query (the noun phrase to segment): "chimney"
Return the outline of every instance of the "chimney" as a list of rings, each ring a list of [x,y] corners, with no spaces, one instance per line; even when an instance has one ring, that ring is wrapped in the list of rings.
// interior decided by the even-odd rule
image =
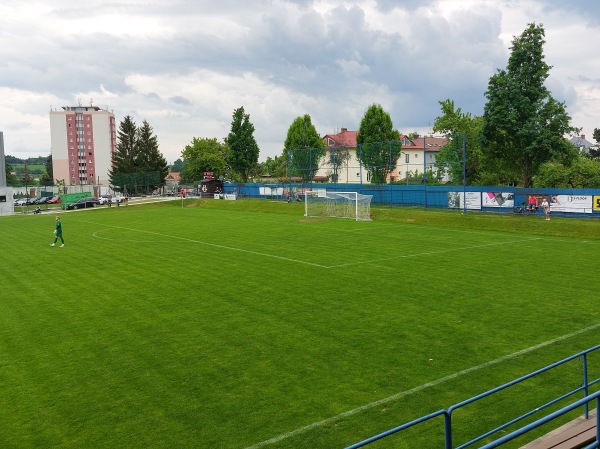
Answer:
[[[580,138],[585,140],[585,134],[582,134],[581,136],[582,137]]]
[[[341,130],[341,132],[347,132],[347,128],[342,127]]]

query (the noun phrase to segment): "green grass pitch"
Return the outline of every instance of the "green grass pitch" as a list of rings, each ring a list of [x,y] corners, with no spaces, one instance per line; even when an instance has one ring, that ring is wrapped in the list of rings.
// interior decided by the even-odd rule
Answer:
[[[599,221],[470,213],[372,208],[373,222],[303,218],[303,205],[253,200],[228,201],[189,200],[147,205],[61,213],[66,248],[52,247],[54,214],[0,217],[0,448],[153,448],[302,449],[341,448],[422,415],[460,401],[598,343],[598,287],[595,273],[600,247]],[[580,366],[571,366],[536,387],[508,393],[501,400],[460,411],[455,417],[457,444],[507,417],[515,398],[524,406],[541,403],[580,381]],[[441,447],[439,423],[368,447]]]

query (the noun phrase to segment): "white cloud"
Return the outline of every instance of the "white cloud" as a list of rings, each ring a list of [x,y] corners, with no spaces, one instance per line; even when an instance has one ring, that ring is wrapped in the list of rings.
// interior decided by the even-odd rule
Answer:
[[[188,0],[154,3],[138,0],[107,2],[95,0],[74,4],[65,0],[33,3],[7,0],[0,5],[0,96],[3,100],[0,119],[7,154],[23,157],[48,155],[50,142],[48,108],[90,102],[113,111],[119,120],[130,114],[137,123],[147,119],[159,138],[160,149],[171,162],[194,137],[227,137],[234,109],[243,106],[253,122],[262,160],[279,153],[293,118],[308,113],[322,135],[343,127],[356,129],[368,105],[378,102],[391,114],[395,127],[405,132],[428,131],[440,111],[438,101],[450,98],[462,109],[476,115],[482,114],[488,79],[497,69],[506,67],[510,43],[530,22],[543,23],[546,31],[546,60],[553,68],[547,83],[557,99],[565,102],[576,126],[582,126],[588,135],[599,125],[600,61],[595,48],[600,2],[584,0],[573,5],[551,0],[438,0],[397,2],[389,0],[260,0],[241,3],[236,0]]]

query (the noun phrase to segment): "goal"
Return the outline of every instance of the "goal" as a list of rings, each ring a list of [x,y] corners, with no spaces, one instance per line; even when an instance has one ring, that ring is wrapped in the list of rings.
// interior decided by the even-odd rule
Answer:
[[[363,195],[357,192],[328,192],[324,189],[304,191],[305,213],[305,217],[332,217],[351,218],[357,220],[370,220],[370,206],[372,195]]]

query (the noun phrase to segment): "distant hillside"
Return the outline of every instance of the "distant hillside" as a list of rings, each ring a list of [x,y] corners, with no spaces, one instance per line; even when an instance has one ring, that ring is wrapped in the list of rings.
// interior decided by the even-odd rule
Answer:
[[[41,165],[39,164],[45,165],[47,158],[42,156],[38,157],[32,157],[25,159],[14,157],[15,156],[6,155],[5,158],[6,162],[14,166],[17,165],[22,165],[26,164],[30,166],[33,165]]]

